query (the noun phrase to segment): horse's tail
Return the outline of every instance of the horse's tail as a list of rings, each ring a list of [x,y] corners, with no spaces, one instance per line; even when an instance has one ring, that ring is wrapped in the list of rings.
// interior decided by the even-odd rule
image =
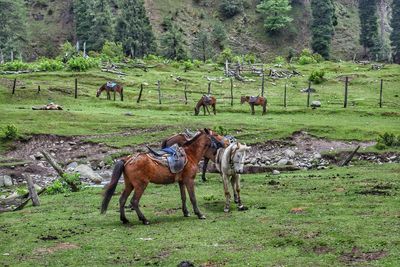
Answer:
[[[114,193],[120,178],[124,169],[124,164],[126,163],[122,160],[119,160],[115,165],[112,175],[111,181],[107,187],[106,191],[104,192],[104,196],[101,207],[101,214],[103,214],[107,211],[108,205]]]

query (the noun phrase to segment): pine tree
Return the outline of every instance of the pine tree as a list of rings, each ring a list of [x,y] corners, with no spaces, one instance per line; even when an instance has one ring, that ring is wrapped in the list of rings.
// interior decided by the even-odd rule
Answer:
[[[203,29],[197,35],[192,45],[192,55],[196,58],[200,59],[204,62],[208,59],[210,54],[211,54],[211,46],[209,32]]]
[[[80,43],[87,42],[87,46],[86,46],[88,50],[93,50],[92,44],[88,42],[93,34],[91,30],[95,16],[94,8],[95,0],[74,0],[73,5],[73,9],[74,13],[76,37]]]
[[[168,31],[164,33],[161,40],[162,52],[165,57],[176,60],[184,60],[188,58],[187,50],[186,50],[182,33],[182,30],[178,30],[175,25],[172,25],[172,26]]]
[[[391,43],[394,62],[400,64],[400,0],[393,0],[392,7],[392,12],[391,26],[393,30],[391,33],[390,37]]]
[[[114,38],[113,33],[111,12],[108,0],[95,0],[94,12],[94,16],[92,24],[90,30],[91,35],[89,37],[88,42],[90,49],[96,51],[100,51],[106,41],[112,41]]]
[[[368,51],[373,52],[377,49],[378,43],[378,32],[377,11],[376,0],[359,0],[359,11],[361,28],[360,37],[360,43],[364,48],[364,55],[366,56],[368,55]]]
[[[0,0],[0,63],[6,58],[11,58],[11,54],[13,54],[17,52],[21,53],[25,46],[27,42],[26,21],[25,22],[26,15],[26,11],[23,0]]]
[[[275,33],[284,28],[290,23],[293,19],[288,16],[288,12],[291,10],[291,6],[288,0],[264,0],[257,6],[257,10],[264,15],[265,19],[264,20],[264,26],[267,31],[271,33]]]
[[[115,29],[116,35],[116,41],[122,42],[125,53],[134,57],[138,56],[140,57],[150,53],[154,53],[156,49],[156,45],[154,36],[150,22],[146,14],[146,9],[145,11],[143,0],[120,0],[120,7],[121,13],[118,18]]]
[[[334,33],[334,26],[338,23],[335,14],[335,9],[332,0],[312,0],[311,5],[313,18],[311,27],[312,35],[312,48],[314,52],[319,54],[325,58],[325,59],[329,59],[330,55],[330,49],[332,37]]]

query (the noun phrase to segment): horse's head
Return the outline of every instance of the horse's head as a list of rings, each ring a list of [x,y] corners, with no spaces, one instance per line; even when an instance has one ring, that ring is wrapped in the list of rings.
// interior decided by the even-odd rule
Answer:
[[[194,115],[197,116],[198,116],[199,112],[199,110],[196,106],[194,109],[195,111]]]
[[[97,90],[96,97],[99,97],[102,91],[103,86],[101,87]]]
[[[239,174],[242,173],[243,173],[244,164],[246,155],[246,151],[248,151],[251,147],[246,146],[245,144],[235,143],[233,145],[232,143],[231,159],[231,163],[233,166],[235,172]]]
[[[246,96],[241,96],[241,103],[242,105],[245,101],[246,103],[247,98],[246,100]]]

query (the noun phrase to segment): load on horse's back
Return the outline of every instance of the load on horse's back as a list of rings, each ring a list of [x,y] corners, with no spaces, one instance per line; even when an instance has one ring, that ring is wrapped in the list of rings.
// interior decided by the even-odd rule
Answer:
[[[107,95],[107,99],[109,100],[111,99],[111,95],[110,92],[113,92],[114,94],[114,102],[115,100],[115,96],[117,91],[120,95],[121,101],[123,101],[123,86],[115,82],[112,82],[108,81],[108,82],[104,84],[97,90],[96,97],[99,97],[103,91],[106,91]]]
[[[252,115],[255,115],[254,106],[262,106],[263,109],[262,114],[263,115],[267,114],[266,113],[267,100],[265,97],[261,96],[241,96],[241,104],[245,103],[243,102],[248,102],[251,108]]]
[[[211,106],[213,110],[214,115],[216,115],[216,99],[214,96],[208,95],[203,95],[196,105],[195,109],[195,113],[196,117],[199,113],[201,107],[203,107],[204,115],[206,115],[206,108],[208,113],[210,116],[210,110],[209,112],[208,106]]]

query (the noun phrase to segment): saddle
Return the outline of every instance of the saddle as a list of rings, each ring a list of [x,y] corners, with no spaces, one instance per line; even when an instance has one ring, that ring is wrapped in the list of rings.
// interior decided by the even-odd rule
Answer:
[[[258,99],[258,96],[250,96],[249,99],[249,103],[256,103]]]
[[[204,93],[203,98],[204,96],[204,100],[203,100],[205,104],[210,105],[212,101],[211,95],[205,95]]]
[[[184,149],[175,144],[176,145],[170,146],[172,147],[167,147],[161,150],[157,150],[157,151],[147,146],[148,149],[150,153],[147,154],[151,159],[156,161],[164,165],[164,166],[168,166],[170,171],[175,174],[181,172],[185,166],[187,161],[187,158]]]
[[[117,84],[117,83],[109,81],[106,83],[106,87],[109,89],[113,90],[114,88]]]

